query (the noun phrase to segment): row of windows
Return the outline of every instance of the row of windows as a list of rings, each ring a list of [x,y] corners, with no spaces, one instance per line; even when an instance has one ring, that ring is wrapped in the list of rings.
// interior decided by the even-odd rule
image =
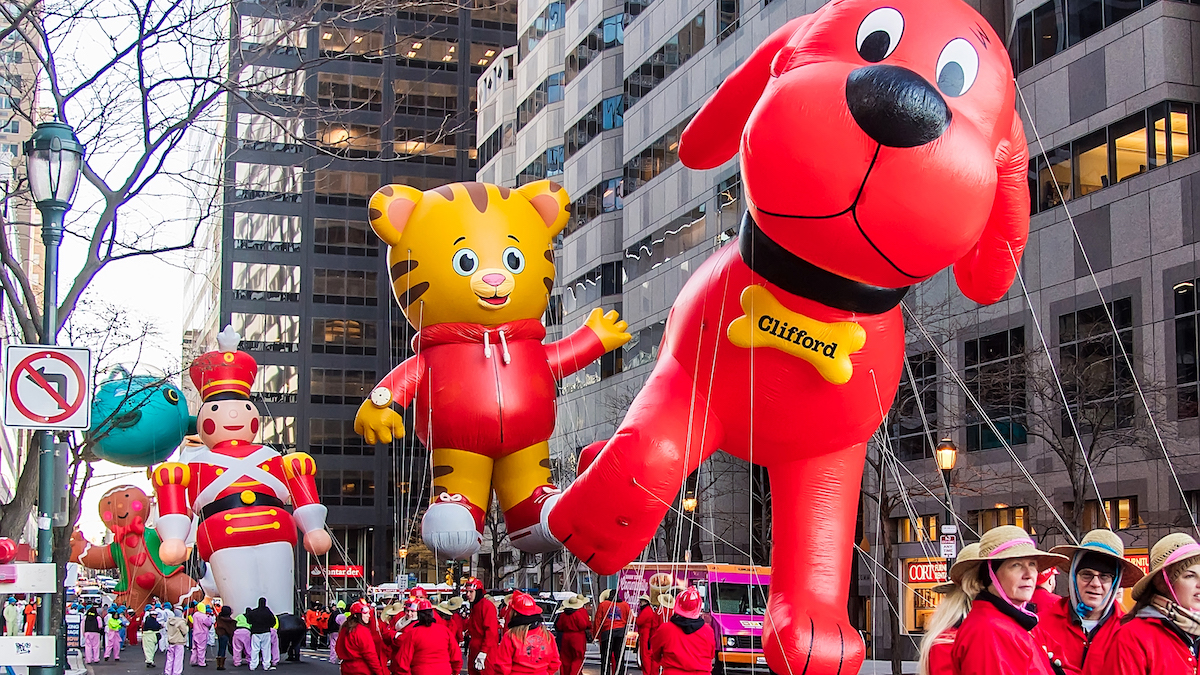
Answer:
[[[299,302],[300,285],[300,266],[264,263],[247,263],[234,261],[232,269],[232,287],[235,299]],[[379,273],[372,271],[313,268],[313,302],[319,303],[375,306],[377,302],[376,287]]]
[[[717,28],[718,32],[716,40],[718,44],[731,35],[740,27],[740,0],[718,0],[717,7],[717,13],[718,21]]]
[[[564,142],[566,147],[566,158],[572,156],[602,132],[623,127],[623,117],[626,106],[624,94],[618,94],[602,100],[566,130]]]
[[[375,355],[377,347],[377,324],[373,321],[333,318],[313,318],[312,323],[311,345],[314,353],[350,354],[355,355]]]
[[[370,370],[317,368],[311,368],[310,373],[310,402],[316,404],[360,404],[377,382],[375,371]]]
[[[282,252],[297,252],[301,251],[302,235],[301,218],[297,216],[270,214],[235,212],[234,217],[234,244],[237,249]],[[315,218],[313,222],[313,253],[374,257],[379,255],[379,241],[365,221],[342,219]]]
[[[557,72],[551,74],[544,80],[520,103],[517,110],[516,131],[520,131],[525,126],[543,109],[549,104],[562,101],[564,85],[564,72]]]
[[[535,159],[519,173],[516,179],[516,185],[520,186],[533,181],[554,177],[562,174],[564,165],[564,145],[558,145],[549,148]]]
[[[1139,512],[1137,495],[1099,500],[1087,500],[1084,505],[1083,526],[1084,531],[1100,528],[1122,530],[1137,527],[1145,523]],[[977,533],[1003,525],[1013,525],[1026,529],[1032,527],[1028,507],[999,505],[994,508],[969,511],[966,520]],[[921,515],[914,520],[907,517],[893,519],[898,543],[937,542],[939,534],[937,515]],[[1069,521],[1074,519],[1074,502],[1063,502],[1064,517]]]
[[[1050,0],[1017,19],[1009,48],[1015,72],[1022,72],[1153,3],[1158,0]]]
[[[597,383],[623,371],[623,348],[618,348],[610,352],[605,353],[598,361],[591,362],[584,368],[568,376],[559,382],[558,388],[559,394],[566,394]]]
[[[624,165],[624,196],[628,196],[645,184],[678,162],[678,150],[681,134],[692,118],[689,117],[658,138]]]
[[[566,236],[576,231],[602,213],[618,211],[623,209],[623,178],[614,178],[601,181],[596,185],[579,196],[574,200],[571,217],[561,236]]]
[[[625,79],[624,88],[627,98],[627,106],[632,106],[685,63],[704,46],[704,16],[703,11],[695,17]]]
[[[345,470],[339,471],[319,470],[317,484],[321,503],[327,505],[350,506],[370,506],[374,505],[375,485],[374,473],[370,471],[357,471]]]
[[[384,97],[382,76],[373,76],[322,72],[317,75],[317,104],[323,107],[350,110],[381,111]],[[396,114],[440,118],[458,114],[458,91],[456,85],[423,80],[397,79],[393,82],[394,109]],[[290,95],[303,100],[303,80],[296,80]]]
[[[676,218],[628,248],[624,251],[624,274],[626,283],[631,282],[705,241],[705,218],[706,204],[701,204],[691,211]]]
[[[325,269],[313,269],[313,303],[373,306],[378,305],[377,288],[378,273],[372,271]]]
[[[501,150],[512,146],[515,141],[515,126],[512,120],[504,123],[489,135],[487,139],[478,148],[478,155],[479,166],[485,166]]]
[[[569,83],[604,51],[610,48],[623,45],[624,37],[624,28],[632,18],[629,14],[620,14],[605,18],[600,22],[567,54],[565,62],[565,82]]]
[[[1094,131],[1081,138],[1048,151],[1045,156],[1038,154],[1031,159],[1029,171],[1029,185],[1032,213],[1051,209],[1066,201],[1083,196],[1154,169],[1188,157],[1193,153],[1196,134],[1195,104],[1165,101],[1108,126]]]
[[[654,362],[657,358],[665,329],[665,319],[640,329],[640,330],[631,334],[631,339],[624,347],[624,366],[628,369],[634,368]]]
[[[301,196],[303,181],[303,167],[295,166],[238,162],[235,166],[235,198],[247,200],[265,200],[298,202]],[[368,199],[380,185],[380,174],[322,169],[317,169],[314,173],[315,203],[322,204],[365,207]]]
[[[328,455],[374,455],[374,448],[373,444],[366,444],[363,440],[354,430],[354,419],[346,419],[310,418],[308,447],[311,454]]]
[[[520,37],[518,41],[519,61],[523,61],[526,57],[549,32],[560,29],[564,27],[566,4],[560,0],[553,0],[539,15]]]

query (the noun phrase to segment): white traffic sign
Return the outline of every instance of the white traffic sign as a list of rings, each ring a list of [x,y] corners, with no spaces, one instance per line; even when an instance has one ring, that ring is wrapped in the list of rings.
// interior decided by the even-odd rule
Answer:
[[[0,664],[18,666],[54,666],[56,661],[56,636],[24,636],[22,637],[0,637]]]
[[[949,559],[957,558],[957,539],[956,535],[950,534],[948,535],[942,535],[940,539],[941,557]]]
[[[92,390],[90,352],[87,348],[28,345],[9,345],[5,353],[5,386],[4,425],[13,428],[64,430],[89,428]]]

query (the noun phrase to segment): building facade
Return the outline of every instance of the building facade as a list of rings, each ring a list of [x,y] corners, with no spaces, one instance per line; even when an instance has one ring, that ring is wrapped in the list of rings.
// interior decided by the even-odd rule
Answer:
[[[956,549],[996,524],[1021,524],[1046,547],[1065,543],[1085,530],[1109,524],[1122,535],[1130,558],[1142,563],[1155,540],[1173,529],[1188,529],[1200,507],[1200,455],[1196,219],[1200,214],[1200,184],[1193,186],[1200,75],[1194,56],[1200,37],[1200,5],[1176,0],[987,0],[972,3],[1010,45],[1030,153],[1031,233],[1018,281],[1003,301],[985,308],[964,299],[947,271],[921,285],[905,299],[909,349],[901,390],[875,444],[863,484],[862,530],[850,611],[878,659],[896,650],[910,659],[937,598],[930,590],[945,577],[940,542],[943,525],[956,525]],[[562,182],[576,203],[557,254],[558,282],[545,320],[552,334],[576,328],[592,307],[620,310],[635,338],[620,351],[562,384],[554,448],[559,479],[570,481],[579,449],[609,435],[652,368],[668,310],[692,269],[733,236],[743,208],[736,160],[710,171],[691,171],[677,163],[678,134],[715,88],[771,31],[824,2],[796,0],[661,3],[580,0],[521,3],[515,63],[491,74],[489,95],[480,97],[480,180],[512,186],[548,176]],[[647,557],[766,563],[762,540],[767,482],[740,463],[722,459],[706,464],[679,495],[697,497],[698,545],[680,545],[681,518],[669,518]],[[949,475],[954,522],[945,517],[946,490],[932,453],[943,437],[955,443],[958,463]]]
[[[388,445],[367,446],[353,430],[354,411],[376,382],[407,355],[412,332],[393,302],[383,247],[367,225],[367,200],[380,185],[402,182],[422,189],[475,177],[475,82],[516,36],[516,3],[381,5],[287,2],[235,2],[231,73],[240,84],[239,94],[229,97],[224,136],[224,189],[222,218],[206,247],[215,257],[198,263],[185,342],[191,354],[214,348],[214,330],[229,323],[243,336],[242,349],[253,355],[261,368],[252,392],[265,421],[261,441],[285,451],[302,450],[314,456],[319,467],[318,487],[336,543],[327,560],[311,560],[300,551],[298,565],[315,589],[392,582],[400,567],[396,552],[414,537],[417,511],[428,498],[426,452],[411,438]]]

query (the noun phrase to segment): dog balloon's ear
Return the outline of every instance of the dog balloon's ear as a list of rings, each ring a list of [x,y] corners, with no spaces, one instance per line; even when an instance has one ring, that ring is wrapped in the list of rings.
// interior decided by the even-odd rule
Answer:
[[[780,52],[788,49],[793,37],[810,23],[812,14],[791,20],[761,43],[745,62],[735,70],[720,86],[716,92],[700,109],[684,131],[680,140],[679,157],[685,166],[695,169],[708,169],[718,166],[737,154],[743,128],[772,75],[776,74],[772,66]]]
[[[959,288],[970,299],[982,304],[990,304],[998,301],[1007,293],[1012,284],[1028,238],[1030,214],[1030,196],[1027,177],[1029,158],[1023,126],[1019,116],[1013,111],[1010,135],[1001,142],[996,154],[998,178],[995,197],[989,218],[981,237],[972,250],[954,264],[954,272]]]

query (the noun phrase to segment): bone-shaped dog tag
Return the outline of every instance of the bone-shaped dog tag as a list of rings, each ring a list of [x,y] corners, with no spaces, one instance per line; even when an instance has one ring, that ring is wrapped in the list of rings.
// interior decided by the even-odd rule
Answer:
[[[732,321],[726,332],[731,343],[742,348],[768,347],[780,350],[811,363],[826,381],[835,384],[846,384],[854,373],[850,355],[862,349],[866,340],[866,332],[859,324],[852,322],[825,323],[802,315],[786,308],[764,286],[752,285],[744,289],[739,302],[745,314]]]

